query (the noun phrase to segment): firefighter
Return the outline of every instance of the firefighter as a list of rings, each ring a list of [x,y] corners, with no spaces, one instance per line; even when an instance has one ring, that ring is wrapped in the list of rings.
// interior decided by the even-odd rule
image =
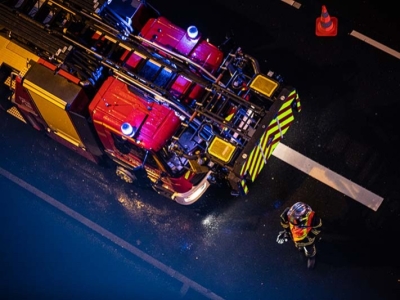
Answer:
[[[276,242],[282,244],[291,238],[295,246],[299,251],[303,251],[307,259],[307,267],[310,269],[314,268],[315,263],[316,249],[315,243],[317,240],[317,236],[321,233],[322,221],[315,213],[309,205],[302,202],[298,202],[284,210],[280,217],[281,226],[285,229],[279,233]]]

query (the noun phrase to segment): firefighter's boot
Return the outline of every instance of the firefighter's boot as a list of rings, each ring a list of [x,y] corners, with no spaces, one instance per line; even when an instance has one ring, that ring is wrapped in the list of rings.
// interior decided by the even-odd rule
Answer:
[[[311,257],[308,257],[307,262],[307,268],[310,269],[314,269],[315,265],[315,256]]]

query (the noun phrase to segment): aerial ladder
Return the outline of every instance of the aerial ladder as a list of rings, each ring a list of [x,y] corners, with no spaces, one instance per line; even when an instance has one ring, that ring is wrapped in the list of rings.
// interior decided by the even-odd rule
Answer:
[[[282,138],[287,124],[292,118],[284,116],[281,120],[282,103],[287,100],[297,100],[298,96],[293,90],[282,86],[280,76],[270,72],[266,75],[261,74],[256,61],[251,57],[242,53],[240,48],[231,51],[216,72],[212,72],[202,65],[154,40],[144,38],[139,32],[148,18],[157,18],[159,14],[152,6],[142,1],[138,1],[133,14],[142,14],[137,17],[124,16],[114,9],[111,1],[101,0],[94,1],[88,0],[19,0],[0,3],[0,29],[12,40],[23,45],[45,60],[55,65],[55,72],[63,70],[79,79],[79,84],[94,93],[105,78],[104,73],[113,75],[152,99],[173,107],[182,115],[182,129],[177,132],[173,139],[179,140],[180,135],[185,134],[185,127],[192,127],[194,143],[204,142],[209,148],[209,152],[217,162],[237,174],[231,178],[231,186],[238,186],[246,175],[253,180],[262,167],[252,168],[242,166],[255,164],[248,159],[257,152],[257,160],[266,162],[269,155],[266,150]],[[273,133],[264,141],[256,146],[247,144],[252,138],[265,139],[267,129],[273,122],[276,126]],[[173,88],[175,83],[183,77],[190,83],[184,93],[176,93]],[[211,150],[226,147],[226,154]],[[12,87],[14,78],[9,77],[7,83]],[[299,102],[294,101],[297,110],[301,110]]]

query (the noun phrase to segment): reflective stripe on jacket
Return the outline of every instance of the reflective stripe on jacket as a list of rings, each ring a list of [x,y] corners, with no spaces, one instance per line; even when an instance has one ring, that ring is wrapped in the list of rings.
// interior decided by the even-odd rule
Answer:
[[[297,242],[302,240],[307,237],[308,233],[312,230],[312,226],[311,225],[314,214],[314,211],[312,211],[302,220],[306,221],[301,224],[302,225],[297,225],[290,223],[289,224],[290,229],[294,242]]]

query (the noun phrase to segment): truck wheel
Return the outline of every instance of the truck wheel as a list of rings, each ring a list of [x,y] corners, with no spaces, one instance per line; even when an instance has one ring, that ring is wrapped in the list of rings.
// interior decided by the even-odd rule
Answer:
[[[128,170],[120,166],[117,166],[116,171],[116,175],[122,179],[124,181],[128,183],[133,183],[136,179],[135,175],[133,174]]]

